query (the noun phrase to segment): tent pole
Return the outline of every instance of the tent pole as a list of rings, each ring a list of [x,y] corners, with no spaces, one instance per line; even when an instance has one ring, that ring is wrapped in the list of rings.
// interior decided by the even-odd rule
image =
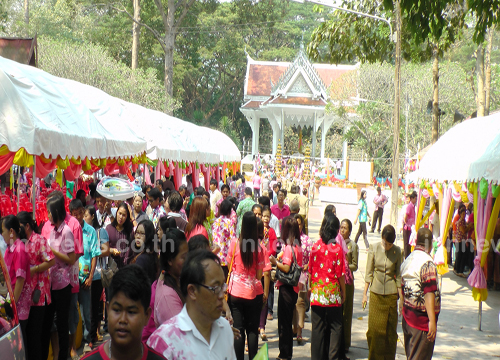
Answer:
[[[17,174],[18,174],[17,178],[18,182],[17,189],[17,212],[19,212],[20,202],[20,171],[20,167],[18,164],[17,169]]]
[[[33,166],[32,186],[32,198],[33,212],[32,217],[33,215],[33,220],[36,221],[36,158],[37,157],[33,156],[34,165]]]
[[[482,301],[479,301],[479,305],[478,318],[478,331],[483,331],[481,330],[482,314]]]

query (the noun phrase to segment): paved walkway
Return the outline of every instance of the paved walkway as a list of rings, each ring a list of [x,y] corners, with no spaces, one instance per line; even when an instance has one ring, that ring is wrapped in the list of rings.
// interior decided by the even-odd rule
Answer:
[[[477,331],[478,321],[478,303],[472,299],[471,291],[466,279],[459,278],[451,272],[443,276],[442,284],[442,309],[438,322],[438,333],[433,359],[466,359],[471,360],[496,359],[500,358],[500,332],[499,326],[500,292],[489,292],[488,300],[483,304],[482,331]],[[368,348],[366,340],[366,334],[368,323],[368,308],[363,312],[361,305],[362,293],[367,256],[362,239],[358,243],[360,247],[359,268],[354,274],[355,282],[354,309],[352,331],[352,343],[348,356],[352,359],[368,359]],[[327,205],[316,200],[310,210],[309,221],[310,227],[309,234],[314,239],[318,239],[319,228],[325,206]],[[308,341],[300,346],[295,342],[293,359],[301,360],[310,359],[310,346],[311,324],[308,318],[303,331],[303,337]],[[266,328],[269,340],[269,359],[274,359],[279,355],[278,345],[277,322],[276,318],[269,322]],[[336,205],[339,219],[349,218],[352,222],[356,214],[356,205]],[[396,359],[406,359],[403,343],[403,333],[401,327],[401,321],[398,323],[398,334],[399,338]],[[379,241],[379,234],[369,234],[369,242],[373,244]],[[386,208],[383,225],[389,223],[390,210]],[[355,226],[351,240],[358,230]],[[398,240],[397,245],[402,246],[402,241]],[[275,297],[275,308],[277,300],[277,291]],[[373,209],[369,206],[372,214]]]
[[[442,309],[438,323],[438,332],[433,359],[460,359],[475,360],[496,359],[500,358],[500,335],[499,326],[500,292],[489,292],[488,300],[483,303],[482,332],[477,331],[478,319],[478,303],[471,298],[471,291],[466,279],[459,278],[451,272],[443,276],[442,301]],[[367,256],[362,239],[360,239],[359,270],[354,273],[355,281],[354,309],[352,331],[352,344],[348,355],[352,360],[357,359],[363,360],[368,358],[368,349],[366,339],[368,309],[363,311],[361,305],[362,293]],[[316,200],[310,210],[309,217],[309,235],[317,241],[320,226],[326,204]],[[310,352],[311,323],[308,317],[303,332],[303,336],[306,341],[301,347],[295,343],[294,350],[294,359],[299,360],[311,359]],[[274,359],[279,355],[278,344],[277,320],[275,311],[275,319],[267,323],[266,332],[268,336],[269,352],[270,359]],[[356,215],[356,205],[336,204],[337,214],[341,220],[345,218],[353,220]],[[396,359],[406,359],[403,344],[403,335],[400,321],[398,325],[398,334],[399,338]],[[380,234],[369,234],[369,241],[372,245],[380,240]],[[389,223],[389,207],[385,211],[383,225]],[[275,291],[275,309],[277,309],[278,292]],[[357,230],[355,226],[352,237],[353,240]],[[396,244],[402,246],[402,240],[397,240]],[[373,209],[369,204],[369,211],[373,214]],[[105,340],[110,337],[106,333]],[[78,351],[81,355],[82,348]]]

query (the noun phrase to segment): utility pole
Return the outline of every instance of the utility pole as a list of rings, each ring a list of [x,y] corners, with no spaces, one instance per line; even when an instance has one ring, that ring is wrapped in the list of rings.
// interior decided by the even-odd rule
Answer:
[[[401,9],[400,0],[396,0],[395,14],[396,20],[396,29],[395,33],[396,37],[395,64],[395,70],[394,85],[395,89],[394,112],[393,148],[392,181],[391,210],[391,224],[396,227],[398,216],[398,191],[399,169],[399,143],[400,121],[400,79],[401,57]]]

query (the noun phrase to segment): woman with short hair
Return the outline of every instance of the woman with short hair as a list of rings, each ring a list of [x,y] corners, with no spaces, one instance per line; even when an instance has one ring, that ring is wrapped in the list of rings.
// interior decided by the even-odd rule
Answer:
[[[320,230],[320,239],[313,245],[309,265],[311,292],[311,320],[312,324],[311,339],[311,359],[336,359],[344,357],[341,347],[342,339],[342,305],[345,299],[345,255],[340,244],[336,240],[340,225],[338,218],[332,213],[326,213],[323,219]]]
[[[401,273],[402,253],[400,248],[394,244],[396,236],[395,230],[392,225],[386,225],[383,229],[381,237],[382,241],[369,247],[362,304],[364,309],[367,303],[367,293],[370,288],[370,297],[367,338],[369,350],[369,360],[373,360],[383,358],[386,360],[395,359],[398,335],[397,334],[398,312],[398,298],[400,299],[399,308],[401,314],[402,306]]]

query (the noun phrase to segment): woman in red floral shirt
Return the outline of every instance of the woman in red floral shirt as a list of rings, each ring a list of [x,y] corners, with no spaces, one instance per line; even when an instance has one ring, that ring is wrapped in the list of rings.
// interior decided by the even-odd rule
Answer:
[[[343,319],[342,306],[345,299],[345,256],[341,246],[335,241],[340,227],[340,222],[334,214],[325,214],[320,230],[320,239],[312,247],[309,264],[309,271],[311,275],[311,319],[312,323],[311,346],[311,359],[336,358],[343,357],[341,350],[342,324]],[[326,336],[329,336],[329,341],[325,340]],[[329,349],[324,345],[329,343]]]
[[[29,359],[41,359],[42,347],[41,341],[42,327],[46,306],[51,303],[51,298],[49,274],[48,269],[55,264],[55,258],[50,248],[46,239],[37,233],[37,227],[30,213],[23,211],[18,214],[17,217],[21,225],[21,238],[27,239],[26,248],[29,258],[30,271],[31,275],[31,287],[32,291],[39,290],[40,297],[36,303],[32,296],[27,326],[27,352],[29,355]]]

